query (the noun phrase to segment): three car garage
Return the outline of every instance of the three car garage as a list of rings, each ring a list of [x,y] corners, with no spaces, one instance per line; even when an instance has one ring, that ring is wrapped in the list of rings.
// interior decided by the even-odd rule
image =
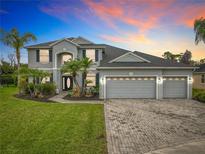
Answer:
[[[187,98],[188,86],[188,81],[187,83],[188,78],[185,76],[165,76],[161,78],[159,78],[156,76],[135,76],[131,77],[127,76],[110,76],[106,77],[106,85],[105,89],[106,97],[107,99],[116,98],[142,98],[157,99],[158,95],[162,95],[161,97],[166,99],[171,98],[183,98],[183,99]]]

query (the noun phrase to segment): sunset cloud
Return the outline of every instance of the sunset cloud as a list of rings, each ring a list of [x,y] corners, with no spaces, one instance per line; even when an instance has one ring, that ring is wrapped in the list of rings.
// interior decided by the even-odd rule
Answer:
[[[152,41],[145,36],[141,34],[142,35],[134,34],[129,34],[121,36],[117,36],[107,35],[101,34],[103,35],[100,35],[101,38],[111,42],[118,43],[126,43],[128,44],[133,43],[137,44],[139,43],[148,44],[153,43]]]
[[[193,31],[193,26],[194,20],[201,17],[205,17],[205,1],[197,1],[191,0],[187,1],[173,0],[119,0],[81,0],[81,3],[70,3],[67,1],[60,2],[53,0],[46,5],[40,6],[41,11],[45,13],[55,17],[67,23],[72,23],[69,16],[74,16],[78,19],[97,29],[98,31],[102,31],[105,33],[96,34],[99,38],[108,42],[121,43],[122,45],[126,44],[127,46],[138,47],[136,44],[147,45],[156,44],[161,45],[161,42],[157,42],[155,39],[164,31],[169,32],[172,36],[172,30],[182,27],[185,27],[191,31]],[[151,34],[156,31],[161,31],[153,36]],[[171,42],[177,42],[174,40],[168,40]],[[201,51],[196,53],[202,53]],[[156,46],[154,46],[157,50]]]

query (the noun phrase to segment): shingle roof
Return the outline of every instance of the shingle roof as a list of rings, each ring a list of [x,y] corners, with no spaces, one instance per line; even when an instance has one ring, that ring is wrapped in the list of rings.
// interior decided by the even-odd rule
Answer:
[[[200,68],[195,71],[195,72],[200,73],[205,72],[205,63],[203,64],[202,64],[198,67]]]
[[[135,54],[149,61],[150,61],[150,63],[146,62],[142,63],[132,62],[114,62],[110,63],[110,61],[128,52],[131,52],[131,51],[115,47],[107,45],[105,45],[105,50],[103,55],[103,59],[100,63],[100,64],[99,68],[106,67],[117,67],[115,68],[124,67],[189,67],[191,68],[193,66],[185,64],[176,62],[177,61],[166,60],[162,58],[144,53],[137,51],[133,52]]]
[[[70,41],[79,45],[89,45],[94,43],[84,38],[79,36],[80,37],[74,38],[75,37],[66,38],[67,40],[71,40]],[[33,45],[29,46],[24,47],[26,48],[50,48],[50,45],[58,41],[61,41],[59,40],[54,40],[56,41],[51,41],[43,43]]]
[[[68,40],[80,46],[78,47],[81,48],[102,48],[104,51],[103,56],[103,60],[101,60],[100,65],[98,68],[107,67],[113,67],[117,68],[124,67],[166,67],[181,67],[194,68],[191,66],[186,64],[175,62],[177,61],[166,60],[162,58],[144,53],[138,51],[132,52],[135,54],[149,61],[150,61],[150,63],[146,62],[142,63],[132,62],[114,62],[110,63],[110,61],[126,53],[131,52],[131,51],[116,47],[104,44],[95,44],[92,42],[82,37],[76,37],[78,38],[71,37],[69,38],[65,38]],[[25,47],[27,48],[50,48],[53,43],[60,41],[61,40],[54,40],[56,41],[52,41],[38,44],[29,46]]]

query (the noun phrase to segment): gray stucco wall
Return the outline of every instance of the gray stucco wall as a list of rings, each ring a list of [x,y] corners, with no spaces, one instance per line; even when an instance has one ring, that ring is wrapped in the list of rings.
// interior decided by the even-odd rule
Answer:
[[[36,62],[36,50],[38,49],[28,49],[28,67],[31,68],[52,68],[53,64],[52,62],[51,62],[44,64],[40,62]]]
[[[131,76],[135,76],[139,75],[140,76],[157,76],[157,85],[156,85],[158,89],[158,99],[162,99],[163,97],[163,90],[162,77],[166,75],[173,75],[178,76],[182,75],[187,76],[190,78],[192,78],[192,70],[144,70],[140,69],[138,70],[100,70],[100,87],[99,91],[100,97],[102,100],[104,97],[105,79],[104,77],[108,75],[122,75]],[[188,87],[189,85],[189,98],[192,98],[192,83],[189,82]]]
[[[72,54],[74,59],[77,58],[81,59],[83,57],[82,53],[83,49],[79,49],[73,44],[69,42],[64,40],[56,44],[52,47],[52,62],[46,63],[48,64],[43,64],[39,62],[36,62],[36,50],[38,49],[28,49],[28,66],[31,68],[35,68],[40,69],[54,73],[53,74],[53,80],[56,84],[57,87],[61,92],[62,88],[62,75],[65,75],[60,72],[60,60],[61,62],[60,54],[63,53],[68,53]],[[102,49],[98,49],[98,56],[99,61],[93,64],[89,69],[89,71],[93,73],[97,73],[96,67],[99,65],[100,60],[102,60],[102,54],[103,50]],[[82,85],[82,76],[80,73],[77,79],[79,83],[81,87]]]

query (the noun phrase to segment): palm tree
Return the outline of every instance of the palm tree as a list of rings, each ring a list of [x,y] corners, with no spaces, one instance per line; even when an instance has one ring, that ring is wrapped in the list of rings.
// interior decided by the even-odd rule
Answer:
[[[86,87],[86,79],[88,71],[88,69],[91,65],[92,64],[92,60],[90,60],[90,59],[86,57],[87,58],[85,58],[81,60],[81,64],[82,70],[81,68],[82,72],[83,83],[82,90],[82,94],[84,95]]]
[[[4,44],[15,49],[16,58],[17,60],[17,68],[19,72],[20,66],[20,59],[21,55],[20,53],[20,49],[22,49],[25,45],[26,44],[31,41],[35,41],[36,39],[36,37],[31,33],[26,33],[22,35],[20,35],[19,31],[16,29],[14,28],[9,31],[8,32],[2,29],[0,31],[0,41]],[[19,78],[20,78],[18,74],[18,86],[19,84]]]
[[[196,46],[200,41],[203,41],[205,44],[205,20],[202,16],[200,19],[195,20],[194,25],[194,30],[196,34],[195,37],[195,42]]]
[[[80,90],[80,87],[78,83],[76,78],[79,72],[80,72],[81,66],[81,61],[76,59],[77,60],[70,60],[64,63],[61,69],[62,72],[66,73],[70,73],[70,74],[73,78],[74,83],[78,90],[79,88]]]

